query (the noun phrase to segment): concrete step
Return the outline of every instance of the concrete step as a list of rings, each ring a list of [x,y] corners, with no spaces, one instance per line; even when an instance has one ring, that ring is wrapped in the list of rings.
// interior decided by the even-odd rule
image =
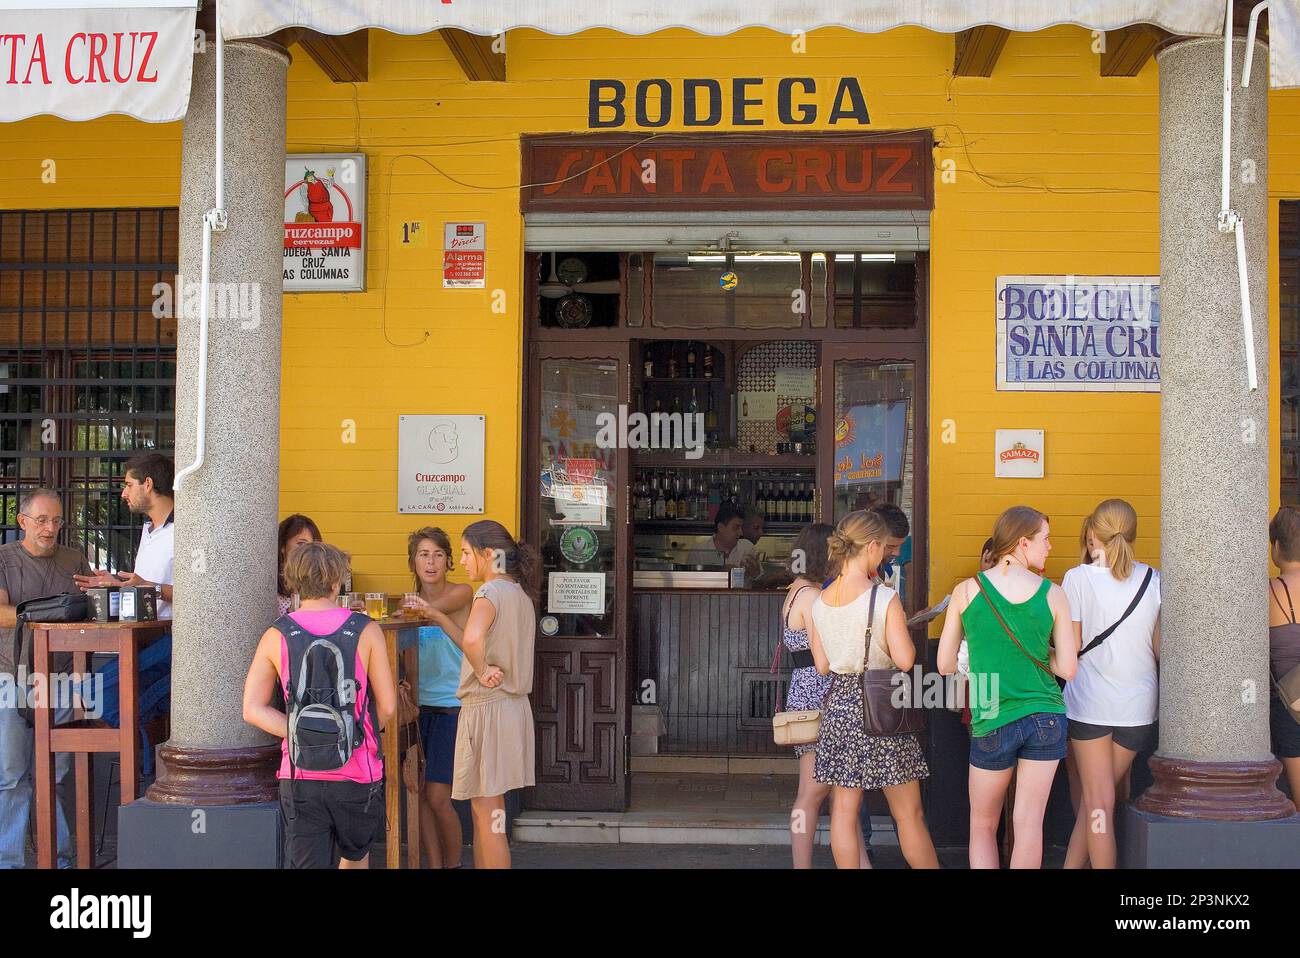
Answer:
[[[631,761],[631,772],[696,773],[700,774],[799,775],[798,759],[792,756],[701,755],[661,754],[652,755],[633,755]]]
[[[690,809],[640,809],[618,813],[525,810],[515,819],[512,835],[517,842],[548,842],[570,844],[678,844],[701,845],[788,845],[790,841],[788,812],[745,809],[726,811]],[[889,816],[872,816],[872,845],[898,845],[893,823]],[[817,828],[815,844],[829,845],[829,817],[822,816]]]

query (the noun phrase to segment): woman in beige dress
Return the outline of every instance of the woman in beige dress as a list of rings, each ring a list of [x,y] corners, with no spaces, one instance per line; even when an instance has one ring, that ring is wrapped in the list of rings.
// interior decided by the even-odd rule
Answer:
[[[484,584],[475,592],[462,642],[464,656],[458,693],[461,704],[456,743],[452,798],[470,801],[474,830],[473,849],[475,868],[510,868],[510,848],[506,831],[505,792],[535,784],[533,715],[528,697],[532,690],[536,614],[530,595],[539,563],[533,549],[518,542],[495,520],[482,520],[467,526],[462,535],[461,562],[470,579]]]

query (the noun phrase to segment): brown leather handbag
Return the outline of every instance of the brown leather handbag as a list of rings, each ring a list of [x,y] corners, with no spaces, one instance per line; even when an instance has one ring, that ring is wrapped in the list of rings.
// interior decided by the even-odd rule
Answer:
[[[866,669],[874,636],[874,614],[879,584],[874,584],[870,594],[868,622],[865,631],[865,650],[864,669],[860,677],[863,702],[863,727],[866,735],[884,737],[912,734],[922,731],[924,727],[924,710],[912,705],[915,700],[911,675],[895,667],[880,669]],[[895,703],[897,695],[905,704],[901,707]]]

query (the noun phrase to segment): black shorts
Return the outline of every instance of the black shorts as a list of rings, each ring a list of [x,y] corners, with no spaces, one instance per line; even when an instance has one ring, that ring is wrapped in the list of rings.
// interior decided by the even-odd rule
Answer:
[[[292,783],[284,779],[280,783],[280,803],[285,825],[288,867],[293,869],[328,868],[336,866],[340,856],[351,861],[358,861],[365,857],[379,836],[385,820],[385,798],[383,781],[368,783],[295,779]]]
[[[1156,746],[1158,738],[1158,723],[1138,726],[1114,726],[1090,724],[1071,719],[1069,723],[1068,732],[1070,740],[1091,740],[1111,735],[1114,743],[1135,753],[1151,750]]]

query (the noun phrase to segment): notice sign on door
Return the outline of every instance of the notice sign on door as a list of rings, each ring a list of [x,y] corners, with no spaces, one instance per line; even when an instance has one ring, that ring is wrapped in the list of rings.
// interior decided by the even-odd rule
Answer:
[[[366,170],[364,153],[349,154],[289,154],[285,161],[283,281],[285,292],[320,291],[364,291]]]
[[[401,415],[399,419],[398,452],[398,512],[405,513],[465,514],[484,512],[484,479],[485,417],[481,415]]]
[[[552,614],[562,613],[604,614],[606,573],[552,572],[547,576],[547,611]]]
[[[444,235],[443,288],[485,288],[485,223],[444,223]]]

